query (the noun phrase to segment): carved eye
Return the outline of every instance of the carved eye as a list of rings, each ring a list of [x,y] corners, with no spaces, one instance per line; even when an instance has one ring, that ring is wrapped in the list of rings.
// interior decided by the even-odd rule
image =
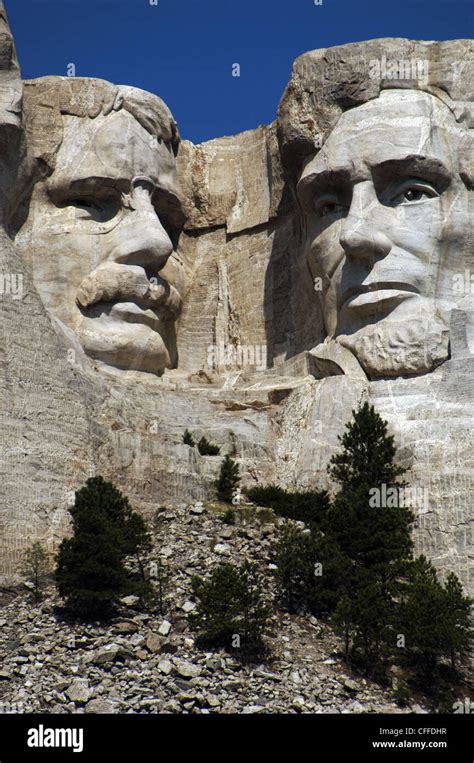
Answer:
[[[70,206],[75,206],[81,209],[93,210],[97,211],[101,211],[101,207],[97,204],[89,200],[85,199],[74,199],[69,202]]]
[[[396,205],[408,204],[423,201],[440,196],[431,184],[421,181],[411,181],[406,183],[402,189],[397,192],[390,200],[391,204]]]
[[[66,206],[76,208],[79,219],[85,220],[89,220],[97,222],[104,222],[113,218],[117,214],[118,206],[116,199],[99,198],[99,199],[87,197],[80,197],[71,199],[66,202]]]
[[[416,188],[411,188],[405,191],[403,195],[403,199],[407,201],[418,201],[425,197],[425,192],[420,189]]]
[[[330,214],[335,212],[337,209],[337,204],[333,202],[327,202],[322,205],[319,210],[320,217],[324,217]]]
[[[315,206],[317,215],[321,218],[329,217],[330,216],[343,213],[344,209],[343,205],[339,203],[337,199],[333,198],[322,198],[317,201]]]

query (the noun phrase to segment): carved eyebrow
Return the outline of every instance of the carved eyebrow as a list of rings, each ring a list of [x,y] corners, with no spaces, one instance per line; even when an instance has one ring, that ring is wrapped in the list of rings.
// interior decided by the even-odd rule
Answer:
[[[439,192],[444,191],[451,182],[452,174],[444,164],[437,158],[424,155],[417,155],[413,154],[399,159],[392,159],[386,160],[372,167],[370,171],[377,185],[396,179],[397,180],[407,176],[423,178],[433,183]],[[298,197],[303,205],[309,204],[312,197],[317,194],[322,194],[336,188],[349,188],[359,177],[354,175],[354,169],[342,169],[326,170],[311,173],[301,179],[297,186]]]
[[[377,165],[372,168],[372,173],[376,181],[383,182],[395,178],[397,179],[409,176],[422,178],[430,181],[439,187],[438,189],[444,190],[449,184],[452,178],[452,174],[444,164],[438,158],[421,155],[411,155],[400,159],[387,160]]]
[[[351,177],[349,170],[338,169],[340,170],[324,170],[320,172],[313,172],[302,178],[297,185],[297,191],[299,199],[303,204],[309,201],[309,197],[318,194],[322,194],[331,190],[343,186],[350,187]]]
[[[105,193],[113,191],[119,192],[121,191],[128,192],[130,188],[130,180],[106,177],[94,176],[96,177],[85,177],[70,181],[64,180],[51,180],[48,184],[48,192],[53,201],[57,199],[59,201],[65,197],[70,198],[78,194],[96,194]]]

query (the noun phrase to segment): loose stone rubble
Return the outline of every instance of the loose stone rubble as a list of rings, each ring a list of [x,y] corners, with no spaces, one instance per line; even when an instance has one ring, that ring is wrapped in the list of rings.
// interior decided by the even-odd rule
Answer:
[[[57,608],[61,603],[52,586],[40,605],[32,604],[29,593],[21,593],[8,601],[7,591],[3,591],[3,605],[0,610],[0,711],[5,712],[83,713],[375,713],[428,712],[428,708],[419,697],[402,710],[394,701],[393,692],[352,673],[342,661],[340,641],[326,624],[314,618],[280,612],[275,616],[273,636],[269,639],[270,655],[265,662],[243,666],[236,657],[223,651],[207,652],[195,647],[195,634],[189,628],[182,606],[192,600],[190,581],[194,574],[205,574],[223,559],[214,549],[223,539],[229,550],[226,560],[237,563],[250,558],[268,572],[268,595],[272,595],[270,547],[279,521],[270,512],[247,507],[247,520],[232,526],[224,524],[214,504],[207,504],[204,513],[196,516],[185,505],[162,512],[162,540],[159,548],[165,552],[173,575],[166,614],[141,611],[136,601],[123,600],[116,618],[109,625],[66,623],[59,618]]]

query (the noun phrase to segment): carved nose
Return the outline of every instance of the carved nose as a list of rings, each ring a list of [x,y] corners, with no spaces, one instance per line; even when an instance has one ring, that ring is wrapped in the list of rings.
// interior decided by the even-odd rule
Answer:
[[[138,177],[133,180],[129,203],[131,210],[117,230],[120,239],[119,246],[115,249],[113,258],[115,262],[139,266],[156,271],[162,270],[173,250],[172,242],[162,225],[152,203],[151,198],[154,187],[153,182],[147,178]]]
[[[388,237],[381,231],[376,229],[365,221],[357,220],[348,230],[347,228],[340,234],[340,243],[346,254],[366,258],[373,258],[384,257],[390,252],[392,245]]]
[[[381,228],[382,223],[380,219],[381,206],[371,182],[367,181],[354,186],[351,207],[340,234],[340,243],[347,256],[354,256],[369,259],[384,257],[389,253],[393,244]]]

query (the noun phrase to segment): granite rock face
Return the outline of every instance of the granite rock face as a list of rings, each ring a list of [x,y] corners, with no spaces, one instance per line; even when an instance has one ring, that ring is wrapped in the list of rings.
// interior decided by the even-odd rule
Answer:
[[[11,223],[29,180],[29,161],[27,157],[21,104],[23,90],[12,39],[8,29],[4,8],[0,3],[0,97],[1,195],[0,257],[1,263],[0,330],[0,409],[2,438],[0,465],[1,496],[0,503],[0,576],[8,579],[15,572],[19,551],[36,537],[48,539],[53,548],[68,529],[68,493],[74,489],[76,477],[83,479],[94,462],[94,425],[87,411],[87,397],[94,394],[93,388],[89,390],[68,361],[65,349],[33,284],[30,271],[11,241]]]
[[[275,123],[198,146],[181,139],[170,111],[157,96],[98,80],[52,77],[22,83],[4,14],[0,64],[1,241],[2,275],[0,355],[3,433],[0,481],[0,576],[4,582],[14,580],[20,551],[37,537],[54,547],[68,530],[68,505],[86,478],[96,473],[114,481],[147,517],[163,504],[180,505],[213,497],[220,461],[182,443],[185,428],[198,440],[203,435],[239,460],[243,486],[275,482],[286,487],[329,487],[326,466],[355,405],[368,398],[389,422],[416,498],[417,543],[442,571],[454,569],[472,592],[473,464],[472,451],[474,344],[472,257],[473,253],[472,42],[422,43],[405,40],[377,40],[308,53],[297,59]]]

